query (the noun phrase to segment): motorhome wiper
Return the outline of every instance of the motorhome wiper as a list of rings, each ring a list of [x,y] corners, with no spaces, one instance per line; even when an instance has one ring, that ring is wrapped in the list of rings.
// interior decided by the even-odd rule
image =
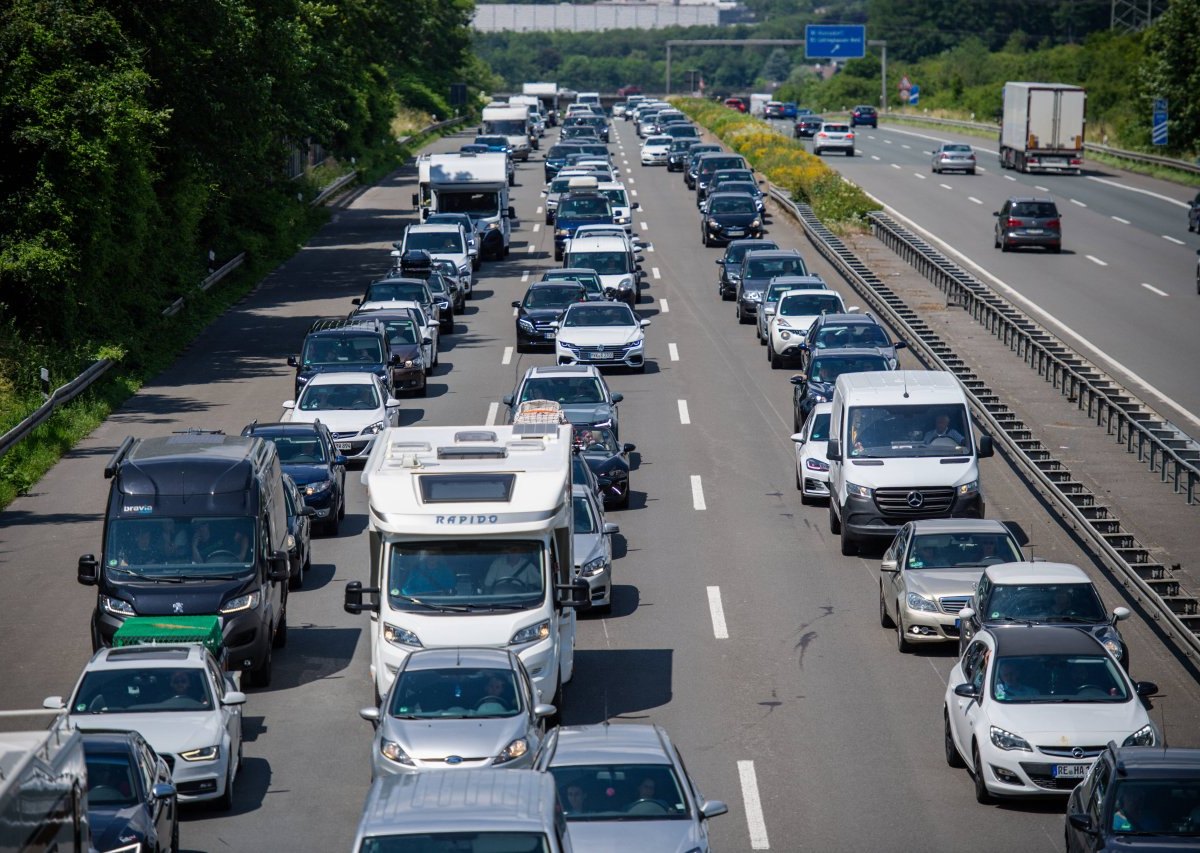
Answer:
[[[470,605],[469,608],[473,610],[508,611],[516,611],[529,609],[528,605],[499,603],[497,604],[484,604]]]
[[[434,604],[420,600],[414,597],[398,594],[393,597],[428,609],[445,612],[470,612],[470,607],[466,606],[442,604]]]

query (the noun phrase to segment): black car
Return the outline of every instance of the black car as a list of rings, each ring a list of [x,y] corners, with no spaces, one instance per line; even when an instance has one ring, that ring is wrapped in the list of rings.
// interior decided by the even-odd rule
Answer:
[[[392,389],[390,369],[393,362],[385,327],[371,318],[326,318],[315,321],[308,331],[299,354],[288,357],[287,363],[296,369],[294,384],[296,398],[312,377],[322,372],[371,372],[377,374],[388,389]]]
[[[628,455],[637,448],[631,443],[620,444],[611,428],[577,424],[574,429],[574,446],[596,477],[605,508],[626,508],[629,502],[630,466]]]
[[[730,242],[727,246],[723,257],[715,261],[719,268],[717,288],[719,296],[725,301],[733,298],[740,280],[742,260],[747,252],[753,250],[779,250],[779,245],[773,241],[762,239],[742,239]]]
[[[743,256],[739,277],[735,287],[736,316],[740,324],[753,322],[763,298],[763,294],[772,279],[779,276],[792,275],[807,275],[807,268],[801,255],[795,250],[766,250],[754,249]]]
[[[684,179],[686,186],[690,189],[695,189],[695,179],[700,157],[707,154],[722,153],[723,149],[719,145],[711,143],[700,143],[692,146],[688,151],[685,162]]]
[[[1198,193],[1194,199],[1190,202],[1188,213],[1188,228],[1189,232],[1194,232],[1200,229],[1200,193]]]
[[[588,116],[584,115],[577,115],[566,119],[563,124],[563,131],[560,138],[572,138],[565,133],[568,129],[581,126],[591,129],[595,136],[605,143],[610,141],[608,123],[604,117],[595,115]]]
[[[283,474],[283,491],[287,510],[289,568],[290,574],[289,589],[298,589],[303,586],[305,577],[311,567],[311,519],[315,514],[315,510],[306,504],[292,478]]]
[[[560,139],[567,141],[603,142],[594,128],[587,125],[579,124],[580,125],[564,126],[560,132]]]
[[[1041,246],[1053,253],[1061,253],[1061,217],[1054,201],[1048,198],[1014,197],[1006,200],[999,210],[995,212],[994,247],[1006,252],[1021,246]]]
[[[1194,849],[1200,839],[1200,750],[1187,748],[1122,746],[1110,741],[1100,752],[1084,780],[1072,790],[1067,804],[1065,836],[1067,853],[1098,853],[1112,851],[1178,851]]]
[[[821,126],[825,121],[822,116],[814,115],[801,115],[794,124],[794,138],[812,138],[819,131]]]
[[[432,263],[434,274],[439,274],[452,297],[451,310],[456,315],[462,315],[465,311],[468,292],[462,285],[457,266],[453,261],[445,258],[433,258]]]
[[[744,182],[758,186],[753,170],[746,168],[738,168],[736,169],[721,169],[714,173],[710,182],[709,192],[716,192],[721,190],[724,183],[731,182]]]
[[[832,350],[848,348],[862,349],[873,348],[892,362],[894,370],[898,360],[897,350],[907,347],[904,341],[891,341],[883,327],[873,315],[859,313],[838,313],[820,315],[805,335],[805,342],[802,348],[807,357]]]
[[[318,421],[314,423],[285,422],[273,423],[253,423],[243,428],[242,435],[262,437],[274,443],[279,457],[282,471],[292,479],[306,505],[314,510],[314,517],[331,534],[336,535],[340,521],[345,516],[345,456],[337,451],[332,434],[326,425]]]
[[[799,432],[811,411],[819,403],[832,401],[837,377],[844,373],[879,372],[893,369],[890,360],[874,349],[844,349],[825,353],[820,353],[806,359],[804,372],[793,376],[790,381],[794,386],[793,396],[794,416],[794,432]]]
[[[678,138],[673,140],[668,150],[666,168],[668,172],[685,170],[688,151],[693,147],[698,144],[698,140],[691,138]]]
[[[582,151],[580,143],[560,142],[548,148],[544,160],[544,172],[546,182],[550,181],[565,164],[568,155]]]
[[[439,273],[433,272],[429,276],[426,281],[438,309],[439,323],[439,329],[442,334],[449,334],[453,332],[455,311],[454,296],[444,276]]]
[[[754,200],[759,213],[765,215],[765,198],[761,188],[757,183],[750,181],[740,181],[726,180],[711,188],[710,192],[722,192],[741,193],[750,195]]]
[[[543,272],[542,281],[575,281],[581,284],[585,289],[588,301],[601,301],[616,299],[616,292],[614,288],[609,288],[610,292],[606,293],[599,275],[593,268],[557,268]]]
[[[170,767],[136,731],[124,732],[85,732],[82,736],[87,776],[88,819],[94,849],[108,851],[179,851],[178,801]]]
[[[751,195],[739,193],[716,192],[709,195],[704,205],[701,226],[701,240],[703,245],[709,246],[715,243],[726,244],[735,239],[761,237],[764,232],[762,218],[754,199]]]
[[[361,306],[373,303],[401,301],[416,302],[425,314],[441,324],[440,311],[435,302],[426,280],[422,278],[407,277],[397,275],[371,282],[362,297],[352,299],[352,305]]]
[[[516,323],[516,348],[519,353],[527,352],[536,347],[548,347],[553,348],[556,334],[554,324],[561,320],[562,314],[571,303],[588,301],[588,295],[583,283],[568,279],[564,280],[536,282],[530,285],[522,300],[511,303],[517,310]]]
[[[695,188],[698,203],[703,201],[708,192],[712,177],[717,171],[729,169],[747,169],[746,161],[740,155],[720,154],[702,155],[698,161],[695,182]]]
[[[877,127],[878,116],[876,110],[873,106],[865,105],[859,105],[853,108],[850,118],[850,127],[863,126]]]

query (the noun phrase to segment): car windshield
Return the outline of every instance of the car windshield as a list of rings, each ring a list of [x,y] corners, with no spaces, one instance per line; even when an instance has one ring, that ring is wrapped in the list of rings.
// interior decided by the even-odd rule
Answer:
[[[575,428],[573,439],[575,446],[585,452],[598,453],[613,455],[620,453],[620,446],[610,428],[594,427]]]
[[[319,464],[327,461],[323,444],[316,435],[283,434],[270,437],[275,445],[281,464]]]
[[[569,253],[567,262],[572,266],[579,266],[593,269],[600,275],[617,275],[632,272],[629,252],[619,251],[597,252]]]
[[[572,285],[564,285],[560,286],[541,286],[532,288],[528,291],[522,304],[527,309],[562,309],[574,302],[583,300],[585,296],[580,287]]]
[[[1100,623],[1108,620],[1104,605],[1091,583],[1066,583],[1062,584],[1028,584],[996,585],[989,597],[983,617],[986,621],[1027,621],[1053,623]]]
[[[1022,202],[1013,204],[1010,215],[1015,217],[1038,218],[1053,218],[1059,216],[1056,207],[1052,202]]]
[[[201,516],[192,518],[121,518],[110,521],[105,542],[105,565],[110,572],[151,578],[198,574],[202,576],[227,573],[230,567],[247,567],[254,561],[254,520],[246,517],[215,517]]]
[[[966,411],[964,405],[929,406],[931,405],[890,405],[853,407],[849,412],[846,442],[850,455],[859,458],[896,458],[961,456],[973,452]],[[849,372],[884,371],[888,369],[887,359],[880,357],[845,358],[831,355],[812,359],[813,371],[809,377],[822,382],[833,382],[840,373]],[[829,370],[828,380],[823,371],[827,366]]]
[[[832,385],[841,374],[884,371],[889,369],[888,360],[881,356],[860,356],[854,357],[825,355],[811,360],[808,375],[810,382]]]
[[[620,188],[614,188],[610,189],[601,189],[600,192],[607,198],[613,206],[621,207],[625,207],[629,206],[625,190]]]
[[[1099,654],[1077,655],[1045,654],[1041,655],[1007,656],[998,659],[992,673],[992,695],[998,701],[1004,703],[1121,703],[1129,700],[1131,693],[1117,663],[1110,656]]]
[[[700,165],[700,172],[706,176],[710,176],[719,170],[730,168],[739,168],[743,166],[744,162],[741,157],[717,157],[704,159]]]
[[[710,213],[749,214],[755,213],[757,208],[752,197],[747,196],[721,197],[714,197],[711,202],[709,208]]]
[[[463,213],[475,218],[493,216],[497,214],[500,209],[499,205],[500,195],[494,191],[482,191],[476,192],[439,190],[438,195],[438,202],[437,206],[440,212],[449,213]]]
[[[919,533],[914,535],[906,560],[906,568],[918,570],[946,568],[963,568],[984,567],[995,564],[1021,561],[1023,557],[1015,541],[1007,533],[995,532],[972,532],[968,533]]]
[[[89,807],[122,808],[136,805],[139,801],[135,770],[128,755],[117,753],[96,753],[88,749],[85,744],[85,760],[87,772],[87,798]]]
[[[774,244],[740,244],[736,242],[727,248],[725,255],[723,259],[724,263],[737,265],[740,264],[747,252],[753,250],[759,250],[777,248]]]
[[[384,361],[381,340],[375,335],[349,336],[342,335],[336,337],[314,336],[309,338],[305,344],[302,360],[306,366],[326,366],[342,364],[378,364]]]
[[[215,707],[204,668],[194,667],[126,667],[94,670],[86,672],[70,704],[71,714],[112,714],[210,711]]]
[[[393,344],[415,344],[419,342],[419,334],[415,322],[411,319],[389,319],[383,320],[389,340]]]
[[[459,540],[437,541],[406,541],[394,543],[389,548],[387,591],[391,608],[407,611],[443,610],[448,612],[531,609],[542,604],[545,590],[542,542],[524,540],[474,539],[464,537]]]
[[[357,853],[550,853],[549,843],[544,833],[515,831],[453,831],[449,832],[409,832],[402,835],[375,835],[363,839]]]
[[[735,170],[721,170],[713,174],[713,183],[714,187],[719,186],[723,183],[736,181],[753,183],[754,179],[753,174],[750,170],[740,169]]]
[[[652,146],[656,147],[669,146],[673,138],[669,136],[654,136],[647,139],[644,144],[647,147]]]
[[[553,145],[546,154],[547,159],[559,159],[564,158],[569,154],[579,151],[579,147],[574,145]]]
[[[684,820],[691,817],[690,807],[673,767],[667,764],[605,764],[552,766],[548,769],[554,777],[564,811],[568,821],[633,821]]]
[[[819,348],[872,347],[890,347],[891,343],[881,326],[873,323],[856,323],[847,325],[827,324],[820,328],[808,345]]]
[[[404,244],[405,251],[412,250],[425,250],[432,254],[461,254],[465,252],[461,233],[457,231],[434,231],[410,231],[406,237]]]
[[[842,311],[843,307],[840,297],[835,293],[821,294],[784,296],[779,303],[778,312],[781,317],[817,316],[823,313],[837,313]]]
[[[606,402],[604,391],[598,379],[591,376],[532,377],[524,383],[518,402],[526,402],[532,400],[553,400],[563,405],[574,404],[601,404]]]
[[[824,412],[813,416],[811,431],[807,440],[812,442],[821,441],[827,441],[829,437],[830,413]]]
[[[850,133],[850,126],[843,124],[834,124],[826,123],[822,128],[822,132],[829,133]]]
[[[1158,835],[1200,837],[1200,780],[1192,770],[1185,775],[1171,779],[1157,778],[1116,780],[1110,802],[1112,806],[1111,827],[1116,835]]]
[[[590,503],[587,498],[576,496],[573,500],[573,534],[594,534],[598,531],[596,520]]]
[[[403,719],[467,719],[512,717],[523,711],[514,670],[503,668],[484,668],[478,669],[446,668],[406,670],[399,675],[390,695],[387,713],[393,717]]]
[[[474,143],[488,146],[490,148],[499,148],[508,147],[507,138],[503,136],[477,136]]]
[[[309,384],[303,390],[297,404],[297,408],[302,411],[326,411],[330,410],[367,411],[379,408],[380,402],[377,390],[373,384],[366,383],[342,384]]]
[[[773,303],[778,302],[782,295],[788,291],[795,288],[791,285],[786,284],[782,285],[772,284],[768,288],[764,294],[764,303]]]
[[[612,215],[610,203],[606,197],[598,195],[581,197],[569,196],[560,200],[557,216],[561,219],[610,219]]]
[[[410,301],[421,303],[427,301],[427,285],[423,282],[384,282],[373,282],[368,288],[363,302]]]
[[[586,308],[582,307],[569,309],[565,315],[562,323],[563,327],[625,327],[637,325],[637,318],[625,304],[614,304],[598,305],[593,303]]]
[[[561,194],[568,190],[570,182],[574,176],[566,176],[562,177],[557,177],[551,181],[548,192]]]
[[[799,255],[767,259],[756,259],[752,258],[747,261],[747,278],[758,279],[769,279],[776,276],[789,275],[807,275],[807,270],[803,260]],[[762,247],[752,247],[757,249]]]

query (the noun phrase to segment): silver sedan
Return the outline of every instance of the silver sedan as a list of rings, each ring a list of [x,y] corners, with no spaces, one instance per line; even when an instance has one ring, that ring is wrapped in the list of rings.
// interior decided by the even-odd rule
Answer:
[[[408,656],[380,708],[363,708],[359,715],[376,725],[372,751],[372,777],[439,769],[494,767],[509,768],[529,767],[544,734],[544,719],[557,713],[554,706],[536,703],[536,693],[526,669],[518,657],[507,649],[483,648],[419,649]]]
[[[935,173],[941,173],[947,171],[962,171],[968,174],[975,174],[976,168],[976,159],[973,149],[970,145],[958,143],[944,143],[932,152],[931,171]]]
[[[612,583],[612,534],[619,532],[619,526],[606,521],[595,491],[584,485],[574,485],[572,492],[574,523],[573,548],[576,564],[576,575],[589,583],[592,606],[599,612],[607,612],[611,607]]]

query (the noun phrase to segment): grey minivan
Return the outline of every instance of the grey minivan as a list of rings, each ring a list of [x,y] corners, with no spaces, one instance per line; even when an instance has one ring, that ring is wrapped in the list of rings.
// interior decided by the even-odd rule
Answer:
[[[1020,246],[1041,246],[1054,253],[1061,253],[1061,216],[1053,200],[1045,198],[1015,197],[1006,200],[998,211],[993,214],[996,218],[994,238],[994,247],[1006,252]]]

